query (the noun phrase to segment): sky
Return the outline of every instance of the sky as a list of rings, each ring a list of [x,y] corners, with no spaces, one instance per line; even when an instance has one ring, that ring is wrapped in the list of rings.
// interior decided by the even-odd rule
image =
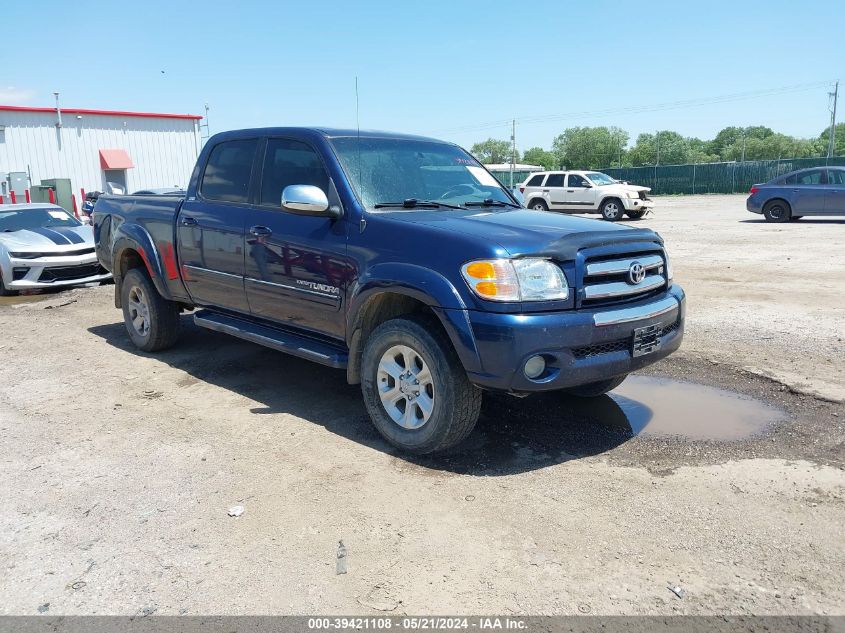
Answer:
[[[58,90],[63,107],[203,114],[208,103],[210,132],[246,127],[300,125],[355,127],[392,130],[438,137],[467,146],[490,137],[509,139],[511,120],[516,119],[517,148],[550,147],[554,137],[570,126],[616,125],[632,135],[666,129],[706,139],[727,125],[765,125],[792,136],[815,137],[829,124],[828,95],[835,79],[845,79],[845,40],[839,32],[845,12],[842,0],[797,3],[793,0],[555,1],[330,1],[114,2],[28,0],[4,7],[4,31],[0,41],[0,105],[52,106]],[[840,99],[840,121],[845,120],[845,100]],[[359,95],[356,115],[355,77]]]

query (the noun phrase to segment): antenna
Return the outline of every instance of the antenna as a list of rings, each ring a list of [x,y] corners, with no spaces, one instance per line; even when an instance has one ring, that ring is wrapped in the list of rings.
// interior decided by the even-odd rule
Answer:
[[[361,165],[361,156],[360,133],[359,103],[358,78],[356,74],[355,79],[355,92],[356,114],[356,120],[357,140],[356,144],[357,160],[358,182],[359,196],[362,182]]]

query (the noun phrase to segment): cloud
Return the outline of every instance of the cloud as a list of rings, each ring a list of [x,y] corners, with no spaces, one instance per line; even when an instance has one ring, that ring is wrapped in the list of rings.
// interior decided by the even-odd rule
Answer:
[[[0,87],[0,104],[11,105],[25,104],[31,102],[35,95],[35,91],[28,89],[23,89],[12,86],[8,86],[6,87]]]

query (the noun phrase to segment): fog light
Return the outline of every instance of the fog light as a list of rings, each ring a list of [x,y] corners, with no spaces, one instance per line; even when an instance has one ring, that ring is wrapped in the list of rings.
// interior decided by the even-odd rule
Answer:
[[[527,360],[524,366],[524,374],[530,379],[534,379],[540,376],[546,370],[546,361],[542,356],[538,355],[532,357]]]

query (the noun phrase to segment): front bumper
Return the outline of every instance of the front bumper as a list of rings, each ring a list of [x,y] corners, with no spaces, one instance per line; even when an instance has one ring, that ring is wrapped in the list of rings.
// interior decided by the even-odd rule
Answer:
[[[4,286],[10,290],[19,290],[52,288],[79,285],[111,279],[111,274],[99,265],[96,254],[91,253],[82,255],[52,256],[32,259],[10,258],[2,271]]]
[[[685,294],[679,286],[674,285],[658,297],[622,306],[562,312],[531,314],[505,314],[470,311],[469,317],[482,370],[468,372],[471,381],[481,387],[518,393],[555,390],[586,384],[629,373],[653,363],[669,355],[679,347],[683,338],[685,311]],[[634,330],[653,326],[660,344],[653,351],[639,356],[633,356]],[[527,378],[522,369],[526,361],[534,355],[542,355],[547,363],[546,372],[535,380]]]
[[[654,206],[654,203],[652,199],[631,198],[626,197],[621,199],[624,207],[628,211],[653,210]]]

